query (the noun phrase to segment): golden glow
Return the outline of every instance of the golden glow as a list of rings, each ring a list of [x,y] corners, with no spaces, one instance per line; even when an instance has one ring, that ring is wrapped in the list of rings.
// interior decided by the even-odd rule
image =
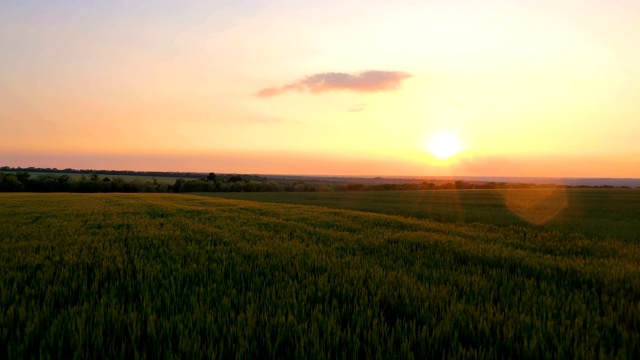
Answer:
[[[567,205],[567,200],[565,192],[563,188],[550,187],[545,189],[533,189],[529,191],[523,191],[518,189],[506,190],[503,194],[505,198],[506,206],[515,214],[521,218],[533,224],[540,225],[545,223],[555,218]]]
[[[135,4],[104,8],[62,1],[51,5],[52,17],[40,16],[37,8],[10,1],[0,14],[0,21],[7,30],[0,33],[5,55],[0,71],[0,166],[25,166],[133,169],[161,169],[196,171],[328,174],[546,176],[640,177],[637,119],[640,113],[635,96],[640,88],[640,47],[628,45],[640,42],[640,2],[568,1],[546,5],[538,0],[480,2],[469,0],[450,2],[394,2],[355,0],[327,1],[311,6],[305,2],[251,2],[229,2],[221,12],[216,2],[186,1],[189,5],[178,9],[148,0],[138,0]],[[268,96],[256,96],[263,89],[281,89]],[[388,82],[390,73],[399,81]]]
[[[451,157],[459,153],[462,149],[461,143],[455,136],[450,133],[443,132],[435,135],[429,141],[427,148],[436,158],[441,159],[446,159]]]

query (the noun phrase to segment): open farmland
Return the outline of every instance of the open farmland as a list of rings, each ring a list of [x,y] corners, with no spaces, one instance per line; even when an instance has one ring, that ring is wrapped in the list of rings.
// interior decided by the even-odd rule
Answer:
[[[543,229],[567,234],[580,233],[591,239],[613,239],[640,242],[640,189],[597,189],[545,188],[539,189],[469,190],[352,192],[260,193],[216,193],[204,195],[236,199],[266,202],[309,205],[361,211],[454,223],[479,223],[519,227],[525,230]]]
[[[554,201],[545,202],[531,215],[534,221],[547,212],[559,218],[582,210],[583,221],[569,230],[545,226],[519,225],[519,217],[501,223],[504,209],[488,204],[497,218],[463,218],[472,223],[439,222],[412,215],[422,210],[396,193],[370,193],[394,209],[406,207],[406,212],[377,213],[373,198],[360,202],[353,200],[362,194],[329,194],[369,205],[352,208],[369,212],[313,206],[223,199],[215,197],[167,194],[24,194],[0,194],[0,358],[39,357],[262,358],[556,358],[640,358],[640,245],[625,231],[604,237],[588,227],[592,209],[569,200],[558,213]],[[603,204],[605,222],[625,229],[638,228],[625,199],[637,202],[637,193],[628,192],[620,199]],[[453,207],[441,204],[428,210],[430,214],[446,213]],[[471,209],[462,205],[454,211],[470,217]],[[299,193],[287,196],[313,196]]]

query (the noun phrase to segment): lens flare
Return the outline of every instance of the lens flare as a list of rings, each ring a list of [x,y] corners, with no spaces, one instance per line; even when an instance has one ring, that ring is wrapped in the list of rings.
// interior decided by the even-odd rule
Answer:
[[[564,188],[551,187],[540,189],[510,189],[503,192],[507,208],[522,219],[532,224],[541,225],[553,219],[567,206],[567,198]]]

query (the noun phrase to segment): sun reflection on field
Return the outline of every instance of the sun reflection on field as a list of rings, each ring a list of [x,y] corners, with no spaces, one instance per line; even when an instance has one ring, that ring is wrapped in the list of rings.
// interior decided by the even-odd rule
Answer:
[[[509,189],[502,192],[505,199],[505,204],[511,212],[528,222],[538,225],[546,223],[556,217],[567,205],[567,199],[565,189],[555,187],[536,189],[525,191],[521,189]]]

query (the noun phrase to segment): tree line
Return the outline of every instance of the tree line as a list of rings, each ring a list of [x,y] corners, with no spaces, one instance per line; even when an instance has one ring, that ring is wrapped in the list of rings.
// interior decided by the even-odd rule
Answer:
[[[195,179],[189,179],[177,178],[173,184],[161,182],[154,178],[148,180],[132,179],[128,180],[121,177],[110,177],[93,173],[89,175],[74,176],[53,174],[40,174],[34,177],[29,172],[19,171],[14,173],[0,172],[0,192],[79,192],[83,193],[110,192],[134,193],[139,192],[208,192],[221,191],[244,192],[271,191],[280,191],[284,188],[278,184],[266,181],[260,181],[245,179],[237,175],[219,177],[214,173]]]
[[[279,183],[269,181],[265,178],[255,181],[256,176],[244,177],[237,175],[219,176],[214,173],[195,179],[177,178],[173,184],[158,181],[154,178],[146,181],[135,179],[128,180],[120,177],[101,176],[96,173],[72,177],[66,174],[40,174],[34,177],[29,172],[23,171],[11,172],[0,172],[0,192],[79,192],[83,193],[110,192],[135,193],[140,192],[154,192],[158,193],[169,192],[263,192],[286,191],[305,192],[328,191],[394,191],[427,190],[480,189],[514,189],[560,187],[568,188],[572,187],[583,188],[592,186],[571,186],[565,185],[494,182],[478,183],[471,183],[459,180],[452,182],[438,184],[431,182],[395,184],[363,184],[359,183],[339,184],[306,183],[302,181]],[[605,185],[592,188],[613,188]]]
[[[143,171],[121,170],[88,169],[77,169],[67,168],[63,169],[53,168],[31,167],[16,167],[2,166],[0,168],[0,172],[26,172],[49,173],[55,173],[76,174],[78,175],[95,173],[108,175],[112,177],[117,176],[134,176],[157,177],[164,177],[191,178],[195,179],[200,178],[204,175],[202,173],[188,172],[162,171]]]

